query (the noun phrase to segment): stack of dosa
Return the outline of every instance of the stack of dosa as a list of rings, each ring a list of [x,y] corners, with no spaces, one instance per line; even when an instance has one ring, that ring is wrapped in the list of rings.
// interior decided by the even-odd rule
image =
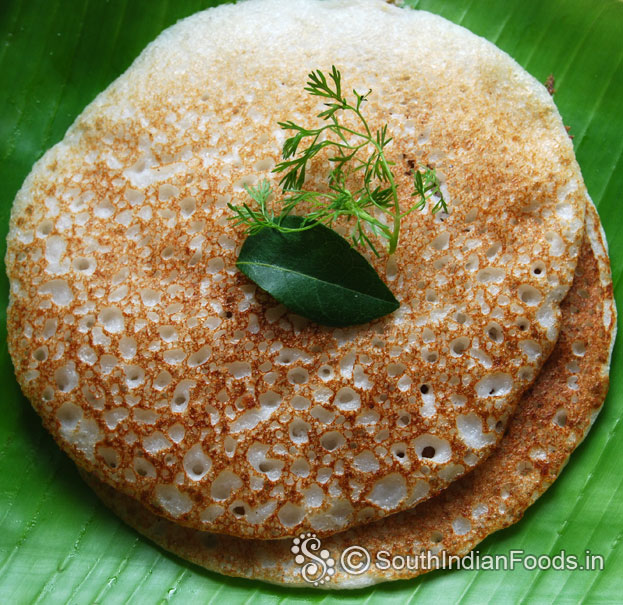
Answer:
[[[89,476],[97,492],[128,522],[165,547],[216,571],[286,583],[304,582],[286,538],[313,531],[335,555],[351,544],[403,553],[408,546],[464,554],[486,535],[511,522],[550,484],[588,428],[605,395],[615,318],[605,244],[562,121],[546,90],[496,47],[441,18],[375,1],[252,0],[199,13],[162,33],[121,77],[85,109],[65,137],[38,162],[15,199],[8,242],[7,269],[11,283],[9,346],[20,384],[57,442]],[[387,122],[393,139],[389,152],[407,206],[412,167],[434,165],[450,208],[448,214],[412,213],[404,219],[400,245],[394,258],[368,258],[402,304],[395,314],[349,330],[319,327],[289,313],[234,269],[244,233],[230,223],[227,202],[245,200],[244,186],[271,176],[284,139],[278,121],[315,122],[320,105],[303,91],[308,71],[340,68],[346,85],[371,94],[364,111],[374,129]],[[351,576],[338,567],[330,585],[359,585],[418,573],[410,570]],[[327,179],[322,159],[309,168],[309,186]]]

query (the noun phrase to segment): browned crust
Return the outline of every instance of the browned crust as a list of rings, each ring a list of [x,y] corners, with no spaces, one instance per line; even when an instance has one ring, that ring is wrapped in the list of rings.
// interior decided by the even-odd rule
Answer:
[[[62,142],[45,155],[28,178],[14,203],[6,262],[11,286],[8,343],[21,387],[59,443],[79,465],[182,525],[257,538],[283,537],[307,529],[323,535],[409,508],[476,466],[494,449],[509,415],[553,348],[559,325],[559,303],[571,283],[583,226],[585,189],[559,114],[544,88],[495,46],[436,16],[369,2],[298,2],[279,24],[289,26],[282,43],[290,43],[293,29],[300,41],[288,54],[274,52],[274,19],[257,19],[273,5],[286,12],[294,3],[247,2],[203,12],[163,33],[126,73],[85,110]],[[391,151],[405,207],[410,194],[409,164],[435,165],[448,195],[450,216],[413,213],[405,218],[400,248],[394,259],[370,259],[402,303],[399,311],[368,326],[345,330],[321,329],[288,314],[235,270],[236,250],[244,235],[227,221],[226,200],[243,201],[245,177],[275,176],[254,166],[279,157],[278,120],[319,111],[302,90],[309,69],[328,68],[338,57],[349,86],[375,88],[365,108],[373,129],[388,121],[393,140]],[[431,434],[448,444],[449,459],[429,460],[413,442]],[[476,422],[489,441],[482,448],[468,444],[457,427],[461,416]],[[493,375],[504,375],[509,389],[492,397],[478,394],[476,385]],[[199,478],[189,472],[183,460],[195,446],[210,460]],[[235,473],[238,487],[221,497],[212,496],[213,487],[222,473]],[[340,409],[337,394],[346,386],[361,396],[356,409]],[[273,474],[248,460],[252,446],[265,446]],[[401,42],[376,39],[379,19],[402,34]],[[278,346],[301,350],[303,360],[280,366]],[[288,434],[293,421],[309,425],[308,442],[296,442]],[[393,497],[382,503],[372,493],[381,481],[391,482]],[[340,448],[323,447],[323,435],[338,431],[344,436]],[[236,432],[236,423],[266,411],[256,426]],[[292,366],[300,366],[310,379],[303,385],[289,379]],[[263,409],[261,395],[277,391],[280,405]],[[314,507],[304,494],[312,488],[322,493],[323,504]],[[262,26],[269,32],[258,41],[245,35],[245,24],[255,32]],[[419,388],[427,382],[436,401],[426,401]],[[307,410],[293,406],[295,394],[308,398]],[[360,455],[373,460],[376,468],[357,468]],[[273,507],[261,523],[252,522],[261,507]],[[451,342],[459,337],[470,345],[457,354]],[[490,338],[489,323],[499,323],[500,338]],[[248,363],[248,372],[236,374],[231,363]],[[325,381],[319,372],[329,364],[335,376]],[[171,374],[165,387],[156,385],[162,370]],[[53,335],[46,335],[46,322],[58,322]],[[74,265],[93,261],[93,273]],[[188,365],[204,349],[201,365]],[[535,294],[531,301],[523,298],[522,287]],[[188,380],[186,393],[175,391]]]
[[[478,468],[453,484],[440,494],[410,511],[394,515],[380,522],[350,530],[322,540],[322,544],[336,560],[346,547],[356,545],[366,548],[373,557],[381,550],[404,555],[427,551],[452,555],[465,555],[487,536],[520,520],[526,510],[556,479],[573,451],[586,435],[606,396],[610,358],[616,332],[616,317],[610,271],[603,234],[595,208],[591,204],[587,215],[588,227],[573,285],[562,305],[563,321],[560,337],[552,354],[531,390],[525,394],[498,449]],[[254,542],[189,530],[154,516],[132,500],[84,473],[84,478],[104,502],[127,523],[164,548],[186,559],[219,573],[286,584],[304,584],[290,551],[291,541]],[[412,577],[429,570],[381,571],[373,567],[361,576],[349,576],[338,566],[336,576],[322,587],[329,588],[338,586],[351,588],[396,579]],[[458,518],[467,519],[471,526],[467,533],[457,536],[452,523]],[[487,511],[475,518],[473,512],[484,504]],[[579,342],[587,347],[584,356],[576,355],[581,349]],[[561,409],[566,413],[566,422],[561,422]]]

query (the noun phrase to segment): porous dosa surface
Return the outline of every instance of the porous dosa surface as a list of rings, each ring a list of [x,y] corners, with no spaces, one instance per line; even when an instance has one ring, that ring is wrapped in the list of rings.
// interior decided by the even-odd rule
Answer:
[[[305,529],[324,535],[412,507],[476,466],[493,450],[521,393],[531,384],[558,337],[560,302],[571,284],[584,224],[585,190],[571,145],[556,108],[545,89],[494,45],[436,16],[372,1],[256,0],[204,11],[163,32],[128,70],[82,113],[63,140],[39,161],[14,200],[6,262],[11,285],[9,345],[20,385],[59,443],[80,466],[159,513],[185,525],[248,537],[267,538],[293,535]],[[449,214],[412,213],[404,220],[401,242],[394,258],[370,259],[402,304],[395,314],[353,329],[327,329],[305,322],[271,300],[234,268],[243,233],[228,221],[227,201],[244,201],[243,186],[270,175],[285,138],[276,121],[290,119],[312,125],[321,106],[303,91],[308,71],[335,65],[343,72],[344,86],[373,91],[364,109],[373,129],[387,122],[394,142],[387,152],[394,163],[405,210],[411,202],[410,170],[427,164],[436,167],[449,204]],[[321,157],[309,170],[312,180],[326,181],[327,164]]]
[[[323,539],[321,546],[336,563],[334,577],[324,575],[325,582],[317,585],[323,588],[341,587],[353,588],[385,581],[416,576],[431,569],[436,559],[415,559],[421,553],[461,556],[466,554],[488,535],[520,520],[526,510],[556,479],[573,451],[585,436],[599,411],[607,392],[610,357],[616,334],[616,312],[604,235],[592,204],[587,215],[587,232],[573,285],[562,305],[563,321],[560,337],[553,352],[533,386],[523,397],[497,450],[478,468],[455,482],[440,494],[409,511]],[[127,523],[164,548],[199,565],[220,573],[278,583],[310,585],[301,578],[302,566],[295,563],[291,540],[252,541],[192,530],[155,516],[137,502],[84,474],[85,478],[101,499]],[[360,575],[348,575],[338,562],[345,549],[353,546],[363,547],[370,553],[371,567]],[[411,569],[387,570],[382,567],[395,555],[410,557]],[[308,574],[311,580],[323,578],[319,569]],[[356,555],[350,562],[355,569],[364,559]],[[321,550],[317,548],[311,552],[318,558]]]

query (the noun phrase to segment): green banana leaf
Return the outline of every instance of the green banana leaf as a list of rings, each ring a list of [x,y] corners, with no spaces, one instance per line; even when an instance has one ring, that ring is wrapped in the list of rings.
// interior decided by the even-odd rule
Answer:
[[[621,338],[614,352],[610,394],[599,419],[558,480],[517,525],[491,536],[479,548],[481,554],[505,554],[516,548],[535,555],[565,552],[582,556],[588,550],[605,558],[603,571],[510,570],[506,571],[441,570],[418,579],[349,592],[323,594],[310,590],[277,588],[258,582],[231,579],[209,573],[169,555],[129,529],[101,505],[81,481],[72,463],[59,451],[20,392],[6,347],[5,318],[8,284],[2,270],[1,286],[0,411],[0,603],[118,603],[201,602],[260,603],[330,601],[377,603],[444,602],[484,603],[623,602],[623,479],[619,445],[623,433],[623,374],[621,370]],[[12,199],[37,157],[58,140],[81,110],[120,73],[162,29],[183,17],[219,2],[191,0],[0,0],[0,199],[2,255]],[[623,303],[623,220],[619,206],[623,201],[623,2],[616,0],[415,0],[407,4],[437,13],[495,42],[542,82],[551,72],[556,77],[556,101],[572,135],[589,192],[597,204],[609,240],[616,296]]]

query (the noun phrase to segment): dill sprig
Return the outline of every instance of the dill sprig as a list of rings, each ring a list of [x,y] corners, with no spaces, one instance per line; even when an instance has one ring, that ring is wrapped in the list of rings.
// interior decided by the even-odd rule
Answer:
[[[341,72],[333,65],[328,79],[320,69],[309,73],[305,89],[310,95],[326,99],[326,109],[316,116],[325,122],[319,128],[306,128],[291,121],[279,122],[280,127],[291,134],[284,143],[282,153],[283,160],[272,171],[282,175],[280,182],[284,196],[280,201],[280,210],[277,215],[272,208],[273,191],[266,179],[256,187],[246,187],[247,192],[257,206],[228,204],[234,215],[235,224],[245,224],[249,234],[255,234],[265,228],[273,228],[283,232],[301,231],[313,228],[318,221],[330,227],[342,217],[353,222],[349,236],[354,246],[368,246],[378,257],[378,252],[370,238],[372,234],[388,240],[388,254],[394,253],[398,244],[401,219],[413,211],[423,209],[431,196],[438,198],[431,212],[447,210],[435,171],[427,167],[424,171],[413,170],[413,196],[418,200],[407,210],[401,213],[395,177],[390,167],[394,164],[386,156],[386,149],[393,139],[388,136],[387,123],[373,133],[361,110],[372,91],[362,94],[353,89],[354,101],[350,103],[342,92]],[[328,158],[332,168],[328,176],[328,191],[321,192],[305,190],[306,171],[310,161],[326,148],[332,155]],[[293,228],[285,225],[284,220],[300,204],[306,204],[309,210],[301,227]],[[360,128],[345,126],[339,119],[348,113],[354,116]],[[361,184],[358,188],[350,190],[357,175]]]

